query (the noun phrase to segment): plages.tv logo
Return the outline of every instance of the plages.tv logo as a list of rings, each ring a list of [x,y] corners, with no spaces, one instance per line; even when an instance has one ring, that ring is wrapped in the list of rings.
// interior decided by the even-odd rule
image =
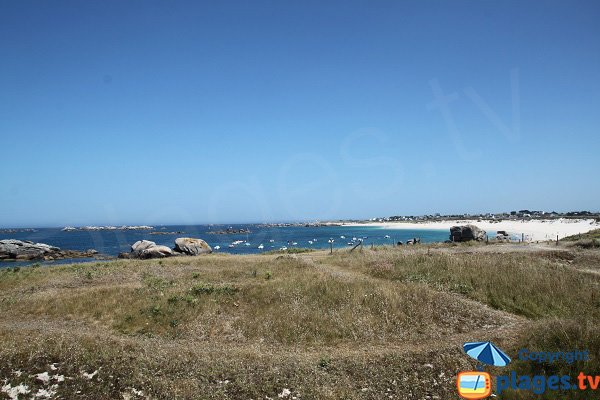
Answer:
[[[459,373],[457,379],[457,390],[460,397],[470,400],[483,399],[491,396],[492,384],[491,377],[488,373],[483,371],[483,364],[501,367],[508,365],[511,360],[503,351],[490,342],[468,342],[463,345],[464,351],[471,357],[478,361],[477,371],[464,371]]]

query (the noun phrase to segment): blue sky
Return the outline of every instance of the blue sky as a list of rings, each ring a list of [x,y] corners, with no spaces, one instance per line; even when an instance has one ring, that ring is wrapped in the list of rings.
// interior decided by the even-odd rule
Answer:
[[[224,223],[353,218],[406,214],[508,211],[515,209],[598,210],[598,166],[600,111],[600,3],[593,1],[334,1],[176,2],[166,1],[45,2],[0,0],[0,137],[2,144],[0,226],[52,226],[98,224]]]

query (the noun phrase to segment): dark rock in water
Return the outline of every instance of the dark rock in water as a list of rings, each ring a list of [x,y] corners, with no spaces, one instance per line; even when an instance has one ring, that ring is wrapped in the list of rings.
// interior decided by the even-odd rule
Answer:
[[[60,248],[46,244],[19,240],[10,239],[6,240],[0,240],[0,260],[49,260],[91,257],[98,252],[95,250],[88,250],[84,252],[73,250],[61,250]]]
[[[486,235],[486,231],[483,230],[474,225],[464,225],[462,226],[454,226],[450,228],[450,239],[454,242],[462,242],[474,240],[479,241],[485,240]]]
[[[211,253],[212,249],[205,241],[201,239],[191,238],[183,237],[185,238],[177,238],[175,241],[175,251],[189,255],[197,255],[207,253]]]

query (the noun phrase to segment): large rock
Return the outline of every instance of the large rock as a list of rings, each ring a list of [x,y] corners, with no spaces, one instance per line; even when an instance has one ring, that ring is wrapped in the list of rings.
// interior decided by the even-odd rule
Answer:
[[[139,259],[160,258],[173,256],[192,255],[197,255],[205,253],[211,253],[212,251],[211,247],[202,239],[188,238],[187,237],[175,239],[175,248],[171,250],[168,246],[158,245],[154,242],[146,240],[142,240],[138,241],[132,245],[130,253],[123,253],[119,254],[119,258]]]
[[[485,240],[486,235],[486,231],[483,230],[474,225],[464,225],[462,226],[454,226],[450,228],[450,240],[456,242],[464,242],[473,240],[480,241]]]
[[[185,238],[177,238],[175,241],[175,251],[189,255],[197,255],[205,253],[211,253],[212,249],[204,240],[200,239],[184,237]]]
[[[173,255],[173,251],[169,247],[161,245],[157,245],[155,242],[147,240],[141,240],[134,243],[131,247],[131,253],[123,253],[119,254],[119,258],[147,259],[152,258],[159,258],[168,257]]]
[[[141,252],[156,245],[156,243],[148,240],[142,240],[135,242],[131,247],[131,251],[134,252]]]
[[[140,258],[159,258],[168,257],[173,255],[173,251],[169,247],[161,245],[155,245],[145,249],[140,252]]]

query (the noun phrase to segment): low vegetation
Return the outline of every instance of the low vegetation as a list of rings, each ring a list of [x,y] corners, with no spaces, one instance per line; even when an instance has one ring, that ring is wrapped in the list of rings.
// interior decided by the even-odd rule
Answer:
[[[27,399],[37,393],[53,398],[86,398],[311,399],[456,398],[454,381],[457,371],[474,369],[476,363],[461,351],[463,341],[491,340],[512,355],[521,347],[543,350],[589,349],[594,356],[587,364],[534,365],[516,360],[509,367],[523,374],[557,373],[575,376],[581,371],[600,371],[600,296],[600,251],[564,246],[546,248],[508,245],[459,246],[443,245],[396,248],[379,247],[348,251],[242,256],[212,255],[200,257],[157,260],[126,260],[47,267],[4,268],[0,270],[0,363],[1,397],[27,390]],[[533,393],[506,392],[500,398],[534,398]],[[565,398],[565,392],[547,393],[548,398]],[[568,398],[589,398],[589,393],[573,393]]]
[[[586,233],[569,236],[562,239],[561,240],[566,243],[567,246],[576,247],[587,249],[600,248],[600,229],[596,229],[590,231]]]

